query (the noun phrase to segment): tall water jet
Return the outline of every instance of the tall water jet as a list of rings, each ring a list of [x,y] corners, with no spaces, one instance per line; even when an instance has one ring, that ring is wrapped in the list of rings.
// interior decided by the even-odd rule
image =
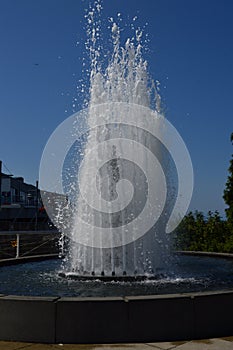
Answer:
[[[155,85],[148,73],[147,63],[142,54],[142,31],[136,28],[134,39],[127,39],[121,47],[120,29],[113,19],[110,19],[113,50],[106,67],[102,64],[101,53],[102,47],[98,45],[100,29],[96,23],[95,14],[99,15],[100,7],[97,1],[96,10],[92,9],[87,15],[89,36],[88,45],[91,61],[89,99],[87,108],[77,113],[61,124],[49,140],[43,153],[40,180],[44,188],[43,197],[50,215],[55,223],[70,240],[69,249],[64,266],[64,270],[78,276],[132,277],[153,276],[165,272],[170,256],[170,246],[169,233],[178,225],[185,213],[190,201],[192,190],[192,167],[188,152],[180,136],[160,112],[160,97]],[[72,146],[77,162],[73,170],[74,179],[68,191],[64,190],[63,174],[66,161]],[[52,161],[55,169],[53,183],[47,178],[46,168]],[[81,153],[75,155],[73,146],[76,141],[84,146]],[[62,150],[57,149],[61,134],[66,143]],[[58,197],[57,193],[68,195],[70,200],[66,201],[64,196]]]

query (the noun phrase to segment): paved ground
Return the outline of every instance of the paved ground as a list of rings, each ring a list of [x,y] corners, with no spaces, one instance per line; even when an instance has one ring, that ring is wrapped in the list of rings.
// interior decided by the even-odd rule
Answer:
[[[166,350],[174,349],[179,350],[233,350],[233,337],[227,337],[229,338],[213,339],[202,340],[194,341],[189,341],[152,343],[136,344],[126,344],[90,345],[77,345],[69,344],[65,345],[61,344],[34,344],[30,343],[10,342],[6,342],[0,341],[0,350],[135,350],[157,350],[155,349]]]

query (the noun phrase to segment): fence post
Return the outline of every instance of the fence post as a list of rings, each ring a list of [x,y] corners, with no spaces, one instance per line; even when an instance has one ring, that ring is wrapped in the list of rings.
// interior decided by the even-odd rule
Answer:
[[[16,234],[16,258],[19,258],[19,248],[20,238],[20,234]]]

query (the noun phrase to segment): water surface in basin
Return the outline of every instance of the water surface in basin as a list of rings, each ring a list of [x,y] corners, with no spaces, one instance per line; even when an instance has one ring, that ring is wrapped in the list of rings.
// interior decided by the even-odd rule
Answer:
[[[62,271],[62,260],[58,259],[1,267],[0,270],[0,294],[11,295],[40,296],[98,297],[111,296],[153,295],[162,294],[208,291],[220,290],[233,288],[233,260],[209,257],[187,256],[180,255],[176,257],[172,270],[158,279],[130,282],[111,281],[105,282],[96,279],[81,281],[60,277],[58,272]]]

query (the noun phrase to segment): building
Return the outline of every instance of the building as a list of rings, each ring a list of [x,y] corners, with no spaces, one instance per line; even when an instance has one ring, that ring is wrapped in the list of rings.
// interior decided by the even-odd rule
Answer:
[[[48,216],[43,206],[37,181],[36,186],[31,184],[25,183],[23,177],[16,177],[0,172],[0,231],[17,230],[42,230],[55,229]]]
[[[12,206],[22,205],[27,206],[36,206],[38,202],[38,195],[39,191],[37,187],[30,184],[25,183],[23,177],[15,177],[2,173],[1,176],[1,204],[2,208]]]

